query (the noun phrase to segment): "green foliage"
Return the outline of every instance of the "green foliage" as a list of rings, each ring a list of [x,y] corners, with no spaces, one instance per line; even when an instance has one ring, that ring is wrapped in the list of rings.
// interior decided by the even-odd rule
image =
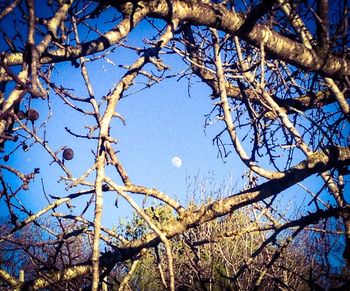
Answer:
[[[242,230],[250,224],[251,220],[250,216],[243,212],[236,212],[229,216],[212,221],[188,231],[183,236],[172,239],[172,253],[175,260],[174,265],[177,287],[185,289],[191,286],[191,288],[210,288],[213,290],[221,290],[230,286],[230,279],[226,277],[232,276],[234,268],[238,267],[239,263],[249,258],[253,251],[258,247],[261,242],[261,236],[257,233],[239,235],[240,230]],[[156,249],[150,250],[142,257],[141,262],[133,275],[132,286],[141,290],[163,290],[164,286],[162,282],[161,271],[166,279],[168,275],[166,255],[164,247],[161,245]],[[159,205],[146,208],[145,211],[160,228],[168,223],[175,218],[173,210],[169,206]],[[133,218],[129,224],[123,225],[125,238],[140,237],[146,233],[150,232],[149,228],[139,215],[134,214]]]
[[[252,208],[234,212],[230,215],[211,221],[187,231],[181,236],[171,240],[172,255],[175,259],[174,266],[177,290],[218,290],[249,289],[258,284],[261,290],[276,290],[282,286],[288,286],[297,290],[308,290],[311,283],[307,281],[312,271],[313,279],[324,285],[322,271],[319,265],[312,256],[308,256],[308,237],[301,237],[285,248],[276,261],[273,268],[273,276],[265,271],[269,262],[280,250],[280,246],[289,239],[291,233],[286,233],[274,243],[267,246],[262,252],[255,257],[254,253],[270,235],[269,231],[261,232],[256,228],[259,224],[254,218]],[[164,290],[169,278],[165,247],[161,244],[155,249],[150,249],[143,254],[129,284],[132,289],[143,290]],[[173,210],[169,206],[157,205],[145,209],[145,213],[152,218],[159,228],[176,219]],[[151,231],[142,218],[135,213],[130,223],[124,223],[122,227],[126,238],[138,238]],[[233,286],[233,279],[243,264],[248,266],[243,275],[238,278]],[[128,271],[132,262],[128,261],[125,266]],[[195,201],[190,203],[195,208]],[[119,276],[121,281],[123,276]]]
[[[123,235],[127,239],[135,239],[140,238],[144,235],[151,232],[147,224],[141,216],[136,213],[134,213],[131,220],[119,219],[119,227],[118,232]],[[171,207],[167,205],[159,205],[157,206],[151,206],[143,210],[154,222],[160,228],[175,219],[173,211]]]

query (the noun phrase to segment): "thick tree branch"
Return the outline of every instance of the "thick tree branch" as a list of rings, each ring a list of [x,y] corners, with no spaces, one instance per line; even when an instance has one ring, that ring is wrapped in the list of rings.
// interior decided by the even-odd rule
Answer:
[[[155,0],[151,1],[140,1],[134,5],[149,7],[149,16],[167,20],[169,16],[174,14],[181,20],[196,25],[203,25],[218,29],[232,35],[237,35],[258,48],[262,42],[264,42],[266,51],[272,56],[292,64],[309,71],[319,72],[324,75],[340,76],[345,75],[350,75],[350,60],[339,58],[330,54],[326,56],[320,56],[313,50],[272,30],[265,25],[257,24],[247,33],[239,33],[239,29],[245,24],[245,16],[227,10],[220,5],[216,4],[203,4],[192,1],[178,1]],[[133,3],[126,1],[120,1],[130,5]]]
[[[276,96],[272,97],[279,106],[280,106],[282,110],[288,114],[295,113],[295,109],[302,112],[327,105],[335,102],[338,100],[327,89],[316,93],[310,92],[298,97],[286,99],[282,99]],[[215,75],[210,70],[206,68],[199,54],[199,49],[192,34],[190,27],[186,27],[184,31],[186,40],[186,47],[192,61],[194,62],[190,62],[193,72],[212,89],[213,93],[212,93],[214,100],[220,96],[219,82]],[[262,105],[261,100],[253,89],[249,88],[243,89],[243,95],[242,93],[242,89],[225,80],[225,89],[228,97],[242,102],[247,97],[252,104]],[[269,113],[266,117],[270,117]]]
[[[48,50],[44,53],[40,59],[40,63],[44,64],[47,63],[52,63],[68,61],[74,60],[80,57],[89,55],[103,51],[112,46],[119,43],[120,40],[127,36],[130,32],[147,14],[148,10],[146,9],[139,9],[132,15],[126,16],[118,25],[103,35],[93,40],[74,46],[68,46],[63,49],[52,50]],[[7,66],[18,65],[23,63],[23,53],[13,53],[5,55],[4,62]]]
[[[332,147],[320,152],[315,152],[306,160],[283,172],[283,177],[278,179],[271,180],[253,188],[216,201],[203,206],[195,210],[188,210],[183,213],[178,220],[171,222],[164,226],[161,230],[166,232],[168,238],[174,237],[189,229],[197,226],[214,219],[225,215],[243,207],[263,200],[270,197],[277,195],[292,186],[315,174],[324,172],[334,167],[350,166],[350,149],[342,147]],[[132,241],[127,245],[115,251],[114,255],[110,262],[114,264],[118,261],[122,261],[132,257],[144,248],[148,248],[156,245],[160,243],[160,239],[151,234],[149,234],[138,240]]]
[[[216,4],[203,4],[192,1],[179,1],[154,0],[134,2],[135,9],[129,8],[135,12],[130,14],[130,18],[124,20],[117,28],[94,40],[74,47],[68,47],[48,52],[40,59],[41,63],[58,62],[66,61],[105,50],[112,45],[117,43],[120,39],[126,36],[137,23],[147,15],[156,18],[160,18],[165,20],[169,20],[169,16],[174,15],[181,21],[186,21],[191,24],[196,25],[204,25],[224,31],[232,35],[237,35],[252,44],[258,47],[264,41],[266,50],[270,55],[309,71],[318,72],[327,76],[337,76],[350,75],[350,61],[330,54],[322,56],[312,49],[307,47],[276,32],[264,25],[256,24],[251,28],[249,32],[238,32],[245,22],[245,16],[227,10],[220,5]],[[23,55],[20,53],[6,55],[4,60],[7,65],[17,65],[23,63]],[[124,3],[133,6],[133,2],[123,1],[119,1],[118,4],[110,3],[117,6],[122,11]]]

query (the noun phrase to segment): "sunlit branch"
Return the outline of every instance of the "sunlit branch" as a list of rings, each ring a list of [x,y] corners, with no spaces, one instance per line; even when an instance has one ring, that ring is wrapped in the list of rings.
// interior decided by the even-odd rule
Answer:
[[[185,211],[184,207],[180,205],[180,203],[173,199],[168,195],[154,188],[148,188],[143,186],[133,185],[128,185],[124,187],[121,187],[124,191],[132,193],[141,194],[147,196],[153,197],[165,203],[170,206],[174,209],[180,214],[181,214]]]
[[[63,198],[54,202],[43,209],[37,212],[37,213],[30,216],[24,220],[20,222],[19,222],[18,226],[17,226],[13,229],[12,230],[10,234],[11,234],[22,228],[27,225],[33,222],[41,216],[51,210],[58,207],[60,205],[69,201],[71,199],[67,198]]]
[[[41,278],[37,279],[32,282],[27,282],[23,285],[30,287],[28,286],[32,286],[35,290],[47,287],[55,283],[71,280],[75,278],[91,272],[91,266],[87,265],[82,265],[78,266],[74,266],[66,269],[62,271],[51,274],[50,275],[47,279],[43,278]]]
[[[261,245],[252,255],[248,262],[242,266],[233,278],[234,282],[245,270],[255,257],[263,251],[267,245],[276,240],[279,234],[283,231],[289,228],[296,227],[297,228],[290,237],[288,237],[285,241],[275,253],[271,260],[267,265],[267,267],[271,266],[274,262],[279,256],[284,248],[290,243],[291,243],[294,237],[306,226],[312,224],[316,224],[319,220],[324,219],[330,217],[339,217],[344,215],[344,213],[349,213],[350,209],[349,207],[344,208],[333,208],[325,211],[319,210],[315,213],[312,213],[293,221],[291,221],[279,226],[277,226],[273,234],[261,244]]]
[[[70,7],[74,3],[71,0],[70,2],[62,5],[56,13],[50,20],[48,23],[48,29],[49,33],[45,35],[44,39],[34,48],[37,54],[38,54],[37,58],[39,59],[47,48],[52,40],[53,36],[56,35],[57,30],[61,23],[64,19]],[[25,88],[15,88],[9,95],[9,96],[4,103],[2,109],[3,112],[7,112],[12,110],[15,103],[19,102],[25,93]],[[29,73],[29,69],[28,66],[24,66],[24,67],[18,75],[18,79],[25,84]],[[1,119],[0,124],[0,135],[2,135],[5,129],[9,127],[9,123],[3,119]],[[5,60],[4,62],[6,66],[7,65]]]
[[[180,53],[184,57],[190,62],[193,72],[213,90],[213,94],[212,98],[216,99],[220,94],[219,84],[214,70],[204,65],[199,53],[200,48],[195,43],[191,30],[188,27],[185,31],[186,45],[189,56],[186,56],[186,53]],[[312,94],[310,93],[293,98],[283,99],[273,95],[274,100],[281,108],[284,111],[288,114],[293,113],[294,110],[305,111],[336,102],[336,100],[329,90],[324,90]],[[252,88],[244,88],[242,93],[242,88],[235,86],[230,82],[225,79],[225,87],[227,94],[227,98],[234,99],[234,100],[243,101],[247,98],[254,104],[263,106],[262,100],[258,96]],[[268,112],[264,115],[269,118],[274,119],[275,117],[272,113]],[[173,47],[175,48],[168,48],[177,52],[179,48]],[[239,77],[244,78],[240,75],[237,75],[237,79]]]
[[[120,162],[115,152],[112,147],[112,145],[108,142],[106,142],[106,148],[112,164],[116,169],[123,182],[125,186],[131,185],[131,181],[126,171]]]
[[[292,12],[289,4],[285,1],[279,0],[282,7],[283,11],[289,18],[292,25],[296,31],[301,37],[305,46],[311,49],[313,41],[313,37],[305,25],[302,20],[295,11]],[[350,112],[350,108],[343,93],[340,90],[338,86],[335,82],[331,77],[325,77],[326,84],[330,91],[334,95],[340,106],[343,112],[348,115]],[[323,23],[319,23],[327,19],[319,19],[318,24],[319,22],[318,28],[321,26],[322,35],[320,35],[320,45],[323,46],[322,44],[327,38],[329,42],[328,32],[325,32],[325,28]],[[319,4],[323,3],[323,6],[327,5],[327,1],[320,0]],[[328,7],[322,7],[327,10],[322,13],[329,14]],[[327,49],[323,47],[320,51],[325,51],[326,54]],[[323,35],[327,33],[327,36]]]
[[[4,270],[0,269],[0,277],[5,281],[12,287],[14,287],[18,285],[19,283],[19,281],[13,277]]]
[[[80,57],[81,67],[81,73],[83,77],[89,96],[89,101],[94,109],[95,117],[97,121],[98,122],[100,118],[98,105],[96,101],[91,82],[90,81],[88,73],[85,62],[85,58],[84,57]],[[72,17],[72,21],[76,39],[78,45],[80,44],[80,40],[76,23],[76,21],[75,17]]]
[[[217,33],[212,29],[213,35],[213,42],[215,57],[215,63],[217,71],[217,75],[220,92],[220,106],[222,107],[224,114],[224,120],[226,124],[229,135],[236,151],[240,158],[245,164],[248,167],[253,171],[262,176],[270,179],[279,178],[284,174],[277,172],[270,171],[260,167],[253,161],[250,158],[246,153],[244,149],[237,136],[234,124],[231,115],[231,110],[228,103],[227,95],[225,85],[225,79],[220,56],[220,50],[219,39]]]
[[[94,226],[93,254],[92,257],[93,271],[92,290],[97,290],[99,279],[99,242],[102,212],[103,199],[102,190],[102,183],[105,178],[105,162],[106,158],[105,145],[105,141],[107,140],[108,136],[110,121],[114,115],[117,104],[125,90],[131,85],[133,81],[138,75],[143,66],[150,62],[153,57],[158,56],[159,51],[170,41],[179,21],[176,19],[168,24],[167,28],[163,34],[159,39],[157,46],[147,49],[142,57],[141,57],[130,67],[128,71],[114,89],[106,96],[107,102],[107,107],[99,123],[100,127],[99,140],[97,149],[96,166],[96,171],[95,190],[96,196],[95,203]],[[169,256],[169,260],[171,260],[171,256]],[[172,275],[172,282],[174,280]],[[171,284],[172,287],[175,284]],[[155,61],[156,64],[159,63]]]
[[[22,0],[15,0],[10,4],[9,4],[6,8],[1,11],[0,16],[0,20],[3,19],[3,18],[14,10],[18,4],[20,4]]]
[[[78,178],[74,178],[72,177],[67,179],[72,181],[72,183],[67,186],[66,189],[67,190],[77,186],[81,184],[85,185],[89,185],[88,184],[85,180],[96,168],[96,164],[95,164],[92,166],[84,173]],[[92,182],[91,184],[90,182],[89,186],[93,186]]]
[[[178,1],[174,1],[171,6],[164,0],[156,2],[152,1],[145,2],[140,1],[134,13],[128,14],[129,19],[125,19],[119,28],[108,32],[104,36],[76,47],[69,47],[63,50],[58,50],[47,53],[46,57],[40,60],[44,63],[48,62],[67,61],[82,56],[102,51],[114,44],[127,35],[130,31],[143,17],[147,15],[168,20],[169,15],[174,15],[183,21],[188,21],[194,24],[204,25],[222,30],[233,35],[238,33],[245,21],[243,15],[231,12],[217,4],[202,4],[194,2]],[[309,70],[318,71],[326,75],[345,75],[349,74],[349,61],[330,55],[325,59],[320,56],[313,50],[272,30],[266,26],[257,23],[249,32],[241,33],[240,36],[252,44],[259,47],[260,43],[264,40],[266,44],[266,48],[268,52],[290,63]],[[6,57],[6,63],[11,65],[18,64],[23,62],[22,54],[11,54]],[[117,4],[119,9],[124,10],[123,4],[127,3],[131,5],[129,1],[121,1]]]
[[[20,290],[38,289],[97,290],[105,288],[134,289],[215,289],[236,288],[295,289],[335,287],[346,289],[347,269],[333,269],[333,258],[350,265],[350,212],[347,197],[350,157],[348,133],[349,113],[350,61],[348,47],[348,6],[346,0],[328,1],[233,1],[195,0],[47,1],[40,6],[38,0],[8,0],[0,4],[0,34],[4,37],[0,64],[0,196],[5,215],[0,224],[0,280],[5,288]],[[151,171],[145,175],[141,159],[147,159],[147,154],[137,154],[140,146],[159,154],[157,139],[164,127],[173,136],[161,135],[170,145],[186,147],[188,156],[179,148],[185,167],[172,171],[163,164],[157,176]],[[215,168],[201,184],[202,171],[193,177],[193,167],[213,166],[201,144],[195,145],[206,154],[192,161],[191,148],[186,146],[196,136],[191,123],[203,109],[208,107],[204,122],[205,138],[212,140],[227,167]],[[218,170],[224,176],[227,168],[235,173],[217,187],[215,177]],[[84,144],[77,144],[79,151],[67,155],[69,149],[61,142],[75,143],[82,140]],[[35,195],[40,185],[39,168],[30,169],[29,162],[40,166],[43,197]],[[190,97],[213,93],[207,98],[193,98],[188,102],[180,98],[186,90]],[[138,143],[129,147],[129,135],[134,129]],[[185,193],[177,190],[186,169]],[[20,269],[25,270],[26,278],[16,278]],[[176,187],[163,193],[164,184]],[[160,164],[147,163],[147,170]],[[132,219],[121,218],[133,211]],[[80,132],[75,129],[78,124],[86,131]],[[145,110],[151,119],[142,118]],[[56,181],[60,183],[57,187],[48,183]],[[172,129],[181,125],[181,132]],[[21,162],[25,154],[28,163]],[[152,140],[152,131],[158,135]]]
[[[155,223],[137,204],[132,198],[124,193],[125,192],[121,190],[121,188],[116,185],[110,178],[106,177],[105,180],[116,192],[126,200],[147,223],[149,226],[157,235],[166,247],[166,251],[168,260],[168,265],[170,281],[170,290],[174,291],[175,289],[175,282],[173,266],[173,258],[171,250],[171,246],[169,241],[166,236],[166,234],[157,227]]]
[[[328,54],[326,59],[319,55],[314,51],[295,41],[283,36],[266,26],[258,23],[247,32],[239,34],[239,30],[245,22],[244,15],[232,12],[224,8],[218,4],[202,4],[199,2],[173,1],[171,5],[165,0],[161,1],[157,1],[139,2],[138,5],[142,4],[149,9],[149,14],[157,18],[168,19],[169,15],[175,14],[181,20],[194,24],[204,25],[224,31],[232,35],[237,34],[251,44],[259,47],[263,40],[266,44],[266,51],[279,58],[304,69],[314,71],[318,71],[326,75],[348,75],[350,68],[349,61]],[[123,10],[123,2],[132,5],[129,1],[121,1],[120,6]],[[130,10],[132,8],[126,5]]]
[[[103,51],[111,46],[116,44],[122,39],[127,36],[134,27],[145,17],[148,12],[147,8],[137,11],[132,15],[129,15],[124,19],[115,27],[106,33],[102,36],[94,40],[73,47],[71,46],[67,47],[63,49],[54,50],[50,50],[45,53],[45,55],[40,58],[40,63],[51,63],[74,60],[82,56],[86,56]],[[23,53],[14,53],[6,56],[4,62],[8,65],[17,65],[23,63]]]
[[[283,172],[283,177],[269,181],[250,189],[210,203],[194,210],[187,210],[181,215],[181,219],[164,226],[162,230],[166,233],[168,238],[171,238],[182,233],[186,230],[221,216],[225,215],[250,204],[258,202],[278,194],[299,182],[316,173],[324,172],[335,166],[340,166],[344,164],[350,165],[350,149],[339,147],[332,147],[322,152],[315,152],[306,160]],[[141,239],[131,242],[125,250],[125,255],[124,259],[145,247],[150,247],[158,244],[159,240],[155,236],[150,234]],[[118,249],[119,256],[122,249]]]
[[[31,215],[22,221],[17,224],[19,225],[12,229],[9,235],[13,234],[14,233],[18,230],[33,222],[39,218],[41,216],[51,210],[56,208],[61,205],[70,201],[73,199],[83,195],[90,194],[94,192],[94,190],[85,190],[80,192],[71,194],[69,196],[61,198],[57,197],[52,197],[57,199],[57,200],[36,213]]]
[[[291,23],[296,31],[302,36],[305,34],[307,37],[302,38],[306,46],[311,47],[313,39],[311,34],[308,30],[299,16],[291,17],[291,10],[289,5],[283,3],[282,7],[285,14],[290,17]],[[349,106],[343,94],[338,87],[332,78],[325,77],[325,79],[327,86],[334,95],[343,111],[345,114],[349,114]],[[323,173],[322,176],[323,179],[334,196],[339,206],[344,206],[344,200],[340,193],[339,189],[333,180],[333,179],[329,173]],[[307,149],[305,145],[303,145],[303,150],[307,155]]]
[[[30,180],[34,178],[34,173],[32,173],[28,175],[26,175],[22,173],[18,170],[10,166],[1,164],[0,167],[0,168],[5,169],[10,172],[14,174],[19,178],[25,183],[28,184]]]
[[[27,61],[30,68],[32,89],[37,92],[38,88],[37,66],[39,63],[39,55],[36,49],[35,44],[35,9],[34,0],[26,0],[26,2],[28,10],[28,34],[27,45],[26,49],[29,56],[30,56],[28,61]]]
[[[84,218],[80,216],[66,215],[58,213],[57,213],[52,216],[63,218],[65,219],[69,219],[80,222],[87,226],[93,226],[93,223]],[[110,236],[118,240],[123,244],[126,245],[129,241],[123,237],[124,236],[119,235],[113,231],[109,230],[109,229],[102,226],[101,229],[104,232]]]
[[[125,187],[123,187],[123,191],[134,193],[142,194],[144,195],[153,197],[162,201],[174,208],[177,212],[182,213],[184,210],[182,206],[178,202],[167,195],[156,189],[152,188],[147,188],[143,186],[138,186],[133,184],[130,179],[126,171],[120,162],[110,143],[106,141],[105,145],[108,153],[111,159],[112,164],[115,166],[117,171],[122,179],[123,183],[124,183]]]
[[[15,120],[19,123],[20,127],[34,138],[36,142],[38,142],[49,154],[53,159],[61,168],[64,171],[68,178],[72,178],[72,175],[70,171],[64,164],[57,156],[55,152],[48,146],[47,142],[46,142],[39,137],[34,131],[32,131],[24,124],[19,120]]]
[[[311,149],[307,145],[299,132],[290,120],[288,116],[278,105],[268,92],[257,83],[254,77],[250,72],[246,71],[246,64],[240,52],[240,46],[237,40],[236,43],[238,54],[243,71],[243,74],[252,85],[256,89],[258,94],[262,96],[266,102],[277,116],[278,116],[280,121],[283,125],[292,135],[296,145],[298,146],[308,158],[312,153]],[[337,201],[338,201],[339,205],[343,205],[338,188],[329,174],[330,173],[321,173],[321,175],[328,187],[332,192]]]
[[[121,291],[127,290],[131,287],[128,287],[128,284],[132,276],[139,264],[140,260],[140,258],[138,258],[133,261],[131,266],[127,274],[123,279],[120,285],[118,290]]]
[[[157,245],[155,248],[155,249],[157,264],[158,269],[161,280],[162,283],[164,288],[165,288],[169,287],[167,286],[167,282],[166,282],[164,273],[161,260],[159,253],[159,249]]]

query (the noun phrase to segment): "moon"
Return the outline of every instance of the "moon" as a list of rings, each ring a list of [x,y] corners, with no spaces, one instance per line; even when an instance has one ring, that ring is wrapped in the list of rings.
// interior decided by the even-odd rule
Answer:
[[[176,156],[172,158],[171,162],[174,167],[180,168],[182,165],[182,159],[180,157]]]

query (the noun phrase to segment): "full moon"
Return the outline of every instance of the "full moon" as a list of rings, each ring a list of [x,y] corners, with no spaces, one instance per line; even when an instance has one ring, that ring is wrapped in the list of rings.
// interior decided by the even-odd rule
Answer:
[[[182,159],[180,157],[176,156],[172,158],[171,162],[173,166],[178,168],[182,166]]]

